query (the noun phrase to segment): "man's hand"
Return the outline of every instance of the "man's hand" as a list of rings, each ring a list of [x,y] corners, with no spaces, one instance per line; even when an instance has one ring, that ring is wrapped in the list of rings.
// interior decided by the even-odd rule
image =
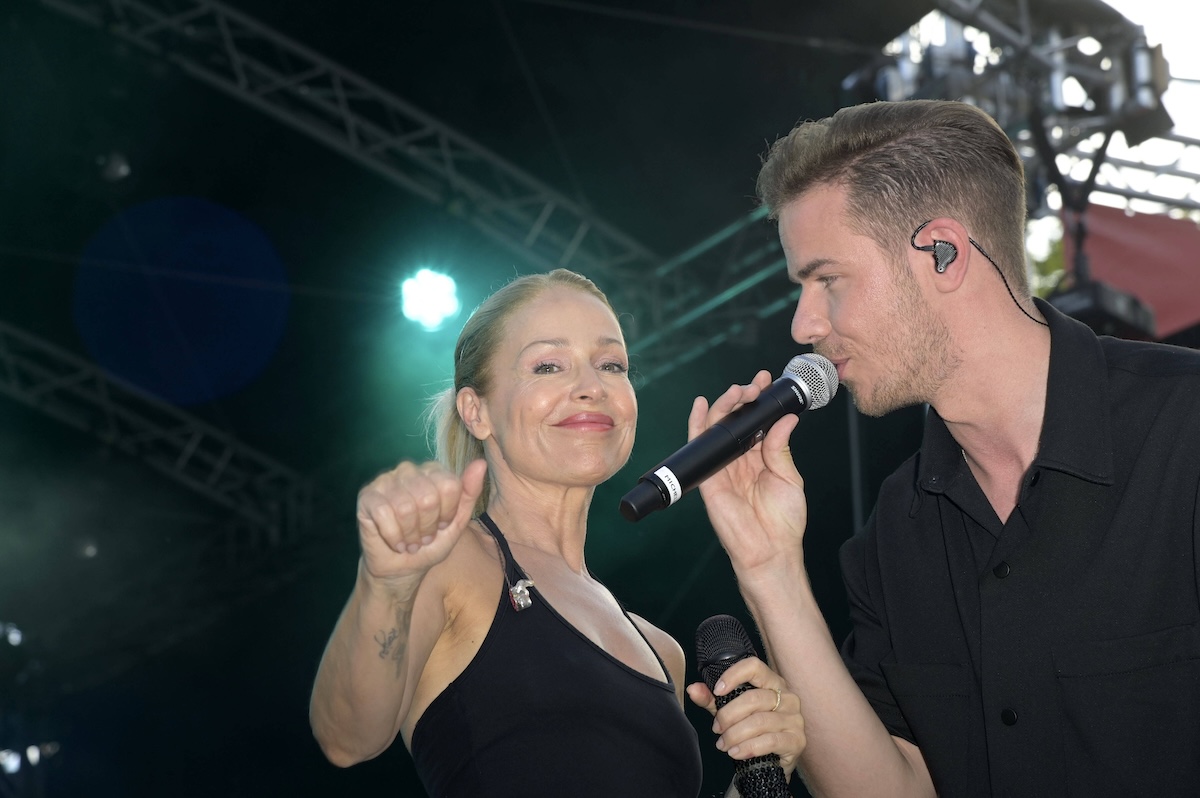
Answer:
[[[711,521],[738,574],[747,573],[781,555],[799,557],[807,516],[807,506],[803,490],[803,480],[796,469],[788,447],[789,438],[799,420],[795,415],[788,415],[774,424],[759,444],[702,483],[699,488]],[[733,385],[710,406],[703,397],[697,397],[688,420],[689,441],[741,406],[757,399],[762,390],[771,384],[770,372],[760,371],[749,385]]]

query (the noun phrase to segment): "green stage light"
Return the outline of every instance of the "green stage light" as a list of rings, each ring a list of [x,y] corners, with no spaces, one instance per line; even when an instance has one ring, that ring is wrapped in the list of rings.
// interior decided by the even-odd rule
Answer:
[[[461,304],[457,296],[455,280],[447,275],[423,268],[413,277],[404,280],[401,287],[402,311],[405,317],[420,324],[427,330],[433,331],[439,328],[446,320],[457,316],[461,308]]]

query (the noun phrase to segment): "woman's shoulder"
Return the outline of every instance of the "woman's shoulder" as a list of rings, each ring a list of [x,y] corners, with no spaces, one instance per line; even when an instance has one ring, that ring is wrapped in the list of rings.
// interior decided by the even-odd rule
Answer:
[[[630,611],[629,616],[656,649],[661,645],[665,648],[676,650],[682,655],[682,648],[672,635],[659,628],[644,618]]]
[[[478,523],[472,522],[462,532],[458,540],[446,558],[431,569],[428,577],[438,585],[441,594],[450,602],[456,597],[464,598],[476,595],[481,587],[502,579],[502,567],[497,546],[490,534],[480,527]]]
[[[686,658],[682,647],[673,636],[633,612],[628,614],[632,620],[658,654],[671,673],[677,684],[681,681],[686,665]]]

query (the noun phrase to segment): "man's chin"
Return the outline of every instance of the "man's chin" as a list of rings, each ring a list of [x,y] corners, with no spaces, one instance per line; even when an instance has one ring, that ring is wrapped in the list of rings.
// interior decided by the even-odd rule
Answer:
[[[880,408],[874,405],[860,403],[858,399],[851,392],[851,398],[856,409],[860,414],[874,418],[878,418],[883,416],[890,412],[890,408]]]
[[[857,411],[863,415],[874,418],[880,418],[896,410],[921,404],[921,400],[914,399],[906,400],[888,400],[875,396],[861,396],[852,386],[844,385]]]

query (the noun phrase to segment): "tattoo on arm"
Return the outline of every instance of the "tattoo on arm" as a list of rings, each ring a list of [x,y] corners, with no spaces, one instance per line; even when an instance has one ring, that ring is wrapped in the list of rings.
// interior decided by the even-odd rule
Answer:
[[[400,677],[403,667],[403,663],[409,641],[409,635],[411,623],[411,615],[404,611],[398,611],[396,619],[398,625],[387,631],[380,630],[373,638],[380,648],[378,654],[380,659],[390,659],[395,663],[397,679]]]
[[[382,630],[374,636],[374,640],[380,645],[379,658],[386,659],[399,635],[398,629],[394,628],[385,633]]]

